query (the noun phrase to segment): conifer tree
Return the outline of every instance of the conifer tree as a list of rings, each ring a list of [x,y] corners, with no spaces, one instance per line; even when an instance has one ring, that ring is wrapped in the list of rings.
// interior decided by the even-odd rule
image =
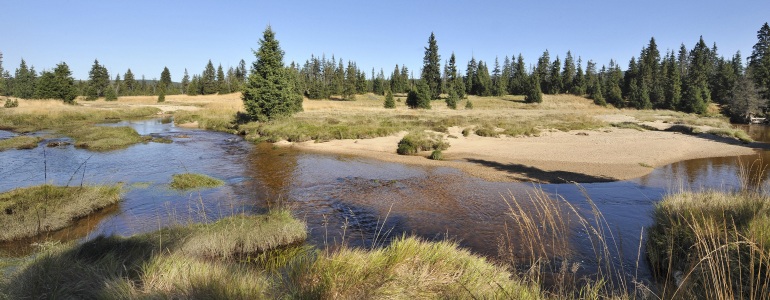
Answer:
[[[682,82],[680,72],[681,69],[678,65],[673,51],[671,51],[665,60],[664,66],[664,100],[662,108],[674,110],[679,108],[681,99],[681,94]]]
[[[549,71],[549,75],[548,94],[557,94],[561,93],[563,89],[562,85],[561,72],[561,63],[559,57],[557,56],[551,67]]]
[[[447,69],[448,73],[448,82],[449,80],[448,87],[455,89],[455,93],[457,94],[458,98],[465,98],[465,86],[463,82],[462,83],[462,78],[458,72],[456,62],[455,54],[452,52],[448,65]]]
[[[603,96],[602,91],[602,85],[597,82],[593,82],[593,88],[591,89],[592,93],[588,96],[593,100],[596,105],[605,106],[607,105],[607,103]]]
[[[181,82],[182,92],[183,94],[187,94],[187,90],[190,83],[190,77],[186,68],[184,70],[184,74]]]
[[[513,68],[513,72],[509,86],[509,93],[513,95],[523,95],[525,92],[525,87],[528,86],[529,78],[526,72],[526,68],[523,56],[519,54],[515,65]]]
[[[770,101],[770,25],[766,22],[757,33],[757,43],[753,46],[752,53],[749,57],[748,67],[752,74],[756,88],[760,90],[760,94],[765,100]]]
[[[547,91],[550,91],[549,83],[551,82],[549,77],[551,64],[550,60],[550,56],[548,50],[545,50],[544,52],[538,60],[534,73],[537,73],[538,77],[540,81],[540,88]],[[526,90],[531,89],[531,82],[527,82],[527,86]]]
[[[67,64],[63,62],[57,65],[53,72],[56,91],[53,98],[60,99],[65,103],[69,104],[73,104],[76,97],[77,93],[75,86],[75,82],[71,72]]]
[[[164,67],[163,71],[162,71],[160,76],[160,80],[158,84],[158,88],[164,91],[168,90],[168,88],[172,86],[172,81],[169,69],[166,67]]]
[[[474,86],[477,86],[475,82],[477,74],[477,67],[478,69],[477,63],[474,57],[472,57],[467,66],[466,71],[465,83],[466,87],[466,94],[471,95],[476,95],[474,90]]]
[[[283,53],[272,29],[268,25],[263,34],[263,38],[259,41],[260,47],[255,53],[256,60],[252,65],[252,70],[242,96],[247,113],[253,118],[262,121],[270,120],[276,117],[290,115],[297,112],[302,111],[302,102],[303,98],[299,92],[294,90],[295,85],[291,82],[283,64]]]
[[[445,100],[448,107],[452,109],[457,109],[457,102],[459,102],[459,97],[456,90],[453,85],[454,84],[450,84],[450,86],[448,90],[448,96],[446,100]]]
[[[477,69],[475,73],[475,77],[473,81],[474,86],[473,87],[474,94],[480,96],[491,96],[493,91],[492,81],[487,67],[483,61],[479,61]]]
[[[427,83],[423,80],[419,80],[415,89],[410,90],[407,97],[406,101],[406,105],[411,108],[416,109],[416,108],[423,109],[431,109],[430,98],[430,89]]]
[[[136,88],[136,82],[134,76],[130,68],[125,72],[124,77],[124,85],[125,95],[133,95]]]
[[[110,83],[110,77],[107,70],[104,66],[99,64],[98,60],[95,60],[89,73],[89,88],[88,99],[92,100],[104,96],[106,89]]]
[[[684,87],[680,106],[683,111],[693,113],[701,114],[705,113],[709,102],[711,101],[711,94],[708,85],[708,77],[712,67],[710,50],[701,37],[699,41],[694,48],[690,51],[689,58],[690,63],[688,67],[687,74],[684,81]]]
[[[498,95],[502,96],[509,93],[509,83],[511,82],[511,78],[513,74],[513,66],[510,58],[507,55],[504,60],[503,65],[502,72],[500,76],[500,81],[501,81],[498,85]]]
[[[573,91],[573,87],[575,79],[576,73],[575,64],[574,59],[570,51],[568,51],[565,58],[564,65],[561,76],[562,83],[561,86],[561,91],[565,93],[571,93],[575,94],[575,91]]]
[[[187,95],[192,96],[198,95],[201,94],[200,79],[198,75],[193,75],[187,88],[186,93]]]
[[[105,90],[105,101],[116,101],[118,98],[116,91],[114,86],[110,85]]]
[[[224,71],[221,64],[219,64],[217,70],[216,83],[217,81],[217,92],[220,94],[226,94],[230,92],[230,90],[225,77]]]
[[[33,98],[40,99],[51,99],[55,98],[56,89],[54,75],[52,72],[46,71],[42,71],[35,85],[35,92]]]
[[[530,103],[542,103],[542,91],[540,85],[541,81],[537,72],[532,74],[530,80],[529,85],[527,89],[525,98],[525,102]]]
[[[159,103],[165,102],[165,91],[164,89],[160,89],[160,90],[157,101]]]
[[[440,56],[438,53],[438,48],[434,33],[432,32],[428,41],[428,47],[425,47],[425,50],[423,62],[423,67],[421,75],[421,80],[425,82],[428,86],[430,91],[430,99],[438,99],[441,92],[441,79]]]
[[[582,66],[582,60],[579,56],[577,64],[577,69],[576,74],[573,81],[571,85],[570,91],[573,95],[582,96],[586,93],[586,80],[584,72]]]
[[[19,98],[26,99],[30,99],[34,97],[35,91],[35,85],[36,77],[35,72],[33,67],[28,68],[26,63],[24,59],[22,59],[19,68],[16,69],[12,83],[13,87],[12,95]]]
[[[343,91],[342,95],[345,100],[355,100],[356,89],[357,77],[358,73],[354,64],[350,61],[348,61],[348,66],[345,72],[345,79],[343,85]]]
[[[384,104],[384,108],[392,109],[395,108],[395,103],[392,91],[388,90],[386,94]]]
[[[0,96],[5,95],[6,95],[6,79],[4,75],[5,71],[3,67],[3,55],[1,51],[0,53]]]
[[[209,60],[200,78],[201,93],[205,95],[217,93],[218,91],[218,86],[216,80],[216,71],[211,60]]]
[[[502,70],[501,70],[498,58],[496,57],[491,79],[492,83],[491,91],[491,95],[497,96],[501,96],[505,94],[505,86],[502,82],[505,80],[502,80]]]

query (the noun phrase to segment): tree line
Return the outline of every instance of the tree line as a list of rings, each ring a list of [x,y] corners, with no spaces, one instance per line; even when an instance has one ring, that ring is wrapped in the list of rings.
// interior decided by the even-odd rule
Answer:
[[[521,54],[504,58],[502,63],[496,58],[493,64],[471,58],[467,63],[464,74],[460,74],[456,57],[453,52],[442,70],[435,35],[430,34],[418,80],[405,65],[397,65],[387,77],[382,67],[377,74],[373,68],[369,77],[353,60],[346,63],[341,59],[312,56],[302,65],[293,62],[285,67],[287,77],[294,90],[310,99],[338,98],[352,100],[354,95],[370,92],[381,95],[392,93],[407,93],[407,105],[416,108],[429,108],[430,101],[444,97],[450,107],[456,107],[456,101],[468,95],[487,96],[524,95],[527,102],[542,102],[542,94],[572,94],[592,98],[597,105],[610,105],[620,108],[653,109],[668,109],[701,114],[706,112],[709,103],[722,104],[731,115],[745,115],[757,112],[770,101],[770,27],[766,22],[757,33],[757,40],[745,67],[740,52],[726,57],[719,54],[715,42],[710,48],[701,37],[690,50],[682,43],[678,51],[668,50],[662,53],[653,37],[642,49],[638,57],[631,57],[624,72],[614,59],[599,68],[594,61],[588,60],[583,68],[582,58],[567,51],[563,61],[557,55],[554,60],[546,49],[533,66],[528,68]],[[37,72],[23,60],[13,75],[2,68],[2,53],[0,54],[0,95],[22,98],[55,98],[70,102],[79,94],[89,99],[101,97],[114,101],[118,96],[135,95],[181,94],[196,95],[243,92],[249,75],[244,60],[225,72],[220,63],[216,69],[210,59],[200,74],[189,75],[186,69],[180,83],[172,82],[168,68],[162,71],[159,80],[136,79],[130,69],[112,79],[104,66],[95,59],[87,81],[75,81],[66,63],[60,63],[51,71]]]

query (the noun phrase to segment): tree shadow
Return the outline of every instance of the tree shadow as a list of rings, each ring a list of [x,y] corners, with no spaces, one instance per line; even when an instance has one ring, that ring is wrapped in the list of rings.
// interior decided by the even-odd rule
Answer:
[[[518,164],[507,164],[491,161],[479,159],[466,159],[466,161],[493,168],[497,170],[506,172],[511,174],[511,178],[519,180],[543,183],[570,183],[574,182],[581,183],[608,182],[617,181],[616,178],[601,176],[597,176],[585,174],[566,171],[547,171],[535,167]]]

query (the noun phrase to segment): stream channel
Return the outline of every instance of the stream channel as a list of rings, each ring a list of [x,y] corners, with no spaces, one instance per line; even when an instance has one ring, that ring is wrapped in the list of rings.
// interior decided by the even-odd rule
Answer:
[[[738,174],[741,162],[747,164],[759,159],[770,162],[767,151],[747,156],[687,160],[661,167],[641,178],[607,183],[545,184],[491,182],[469,176],[452,168],[413,166],[350,156],[314,154],[265,144],[254,145],[235,135],[179,127],[157,119],[123,122],[103,126],[131,126],[141,134],[171,139],[173,143],[149,143],[109,152],[92,152],[71,146],[45,147],[50,141],[68,141],[68,138],[47,138],[32,150],[11,150],[0,152],[0,192],[47,182],[59,185],[102,184],[122,183],[125,191],[123,201],[116,206],[81,220],[74,226],[49,235],[57,239],[71,240],[92,238],[101,234],[132,235],[179,223],[208,222],[237,213],[259,213],[278,205],[287,205],[308,224],[310,242],[321,247],[344,244],[356,247],[384,246],[391,238],[412,234],[431,240],[448,238],[477,253],[493,258],[497,258],[500,238],[512,224],[505,199],[527,200],[536,188],[564,199],[580,211],[591,212],[590,198],[606,220],[609,242],[613,245],[612,256],[638,278],[648,280],[652,277],[643,255],[638,253],[643,228],[651,224],[651,210],[665,194],[685,189],[736,189],[739,185]],[[169,187],[172,175],[185,172],[201,173],[226,181],[223,187],[181,193]],[[588,240],[575,228],[570,258],[584,266],[595,265],[593,248]],[[0,256],[28,255],[30,241],[0,245]],[[767,126],[742,127],[759,141],[769,141]],[[0,131],[0,139],[15,136],[10,132]],[[767,170],[760,170],[760,178],[767,179]]]

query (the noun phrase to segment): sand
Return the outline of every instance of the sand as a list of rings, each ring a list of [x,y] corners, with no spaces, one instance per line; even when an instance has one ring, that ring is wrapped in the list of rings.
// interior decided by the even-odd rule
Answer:
[[[403,132],[392,136],[361,140],[337,140],[320,143],[311,142],[295,143],[281,142],[276,145],[314,152],[365,157],[386,161],[425,166],[442,166],[456,168],[474,176],[493,181],[527,181],[548,183],[563,182],[600,182],[633,179],[648,174],[655,168],[687,159],[747,155],[756,153],[752,146],[706,134],[696,136],[664,131],[640,131],[632,129],[608,128],[593,131],[545,132],[536,137],[482,137],[472,134],[465,138],[461,133],[461,128],[453,127],[449,131],[447,139],[452,146],[443,152],[445,159],[441,161],[428,160],[429,151],[416,156],[404,156],[396,154],[397,143],[407,132]]]

